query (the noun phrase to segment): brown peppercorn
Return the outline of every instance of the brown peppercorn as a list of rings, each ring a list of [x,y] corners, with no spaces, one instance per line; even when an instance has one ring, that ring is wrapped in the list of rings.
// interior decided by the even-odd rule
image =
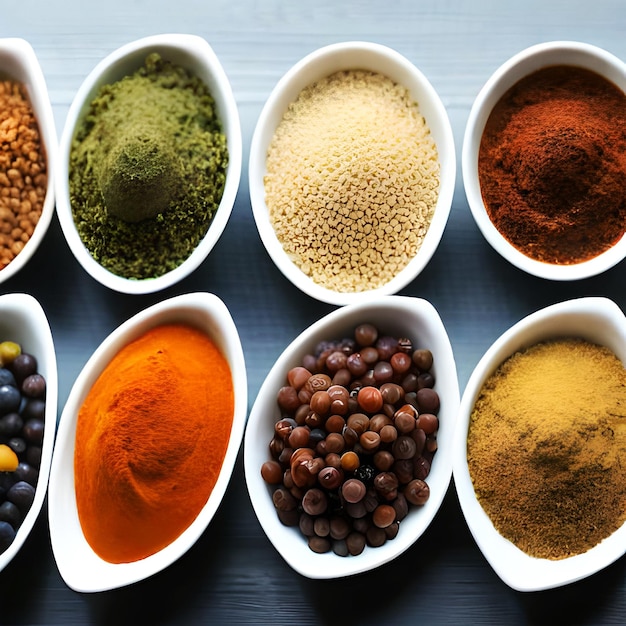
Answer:
[[[399,522],[403,520],[408,514],[409,508],[408,502],[406,498],[403,493],[398,493],[396,498],[390,503],[393,507],[396,513],[396,520]]]
[[[341,466],[345,471],[352,472],[360,466],[360,460],[358,455],[353,451],[348,451],[341,455]]]
[[[392,424],[392,419],[383,413],[378,413],[371,418],[369,424],[369,430],[374,432],[379,433],[383,426],[388,424]]]
[[[342,416],[337,414],[333,414],[328,417],[324,425],[325,430],[329,433],[341,433],[345,427],[346,423]]]
[[[400,402],[403,397],[405,392],[402,386],[396,383],[388,382],[381,385],[380,388],[381,394],[383,398],[384,403],[388,404],[395,405]]]
[[[369,428],[370,418],[363,413],[354,413],[349,416],[346,422],[347,427],[355,431],[356,434],[360,436],[362,434]]]
[[[330,533],[330,520],[326,517],[317,517],[314,521],[314,530],[315,534],[319,537],[328,537]]]
[[[384,529],[386,536],[388,540],[392,540],[395,539],[398,534],[399,530],[399,522],[396,521]]]
[[[295,421],[288,419],[281,419],[276,422],[274,428],[275,434],[283,440],[286,441],[291,433],[291,432],[295,426]]]
[[[384,472],[390,470],[395,460],[392,454],[387,450],[379,450],[374,454],[373,461],[374,467],[378,470]]]
[[[393,418],[393,422],[398,431],[405,434],[410,432],[415,429],[416,425],[417,411],[411,404],[404,404],[401,408],[396,411]]]
[[[439,423],[437,416],[431,413],[421,413],[418,417],[416,423],[418,428],[424,431],[426,435],[430,435],[437,431]]]
[[[296,509],[297,505],[298,505],[297,501],[286,488],[282,487],[278,487],[273,493],[272,497],[274,505],[277,510],[287,511]]]
[[[331,545],[330,541],[326,538],[314,535],[309,538],[308,545],[311,550],[316,553],[321,554],[331,551]]]
[[[326,438],[326,453],[341,453],[345,449],[346,443],[343,435],[339,433],[335,432],[330,432]]]
[[[434,389],[426,387],[427,388],[418,389],[417,394],[417,402],[419,413],[431,413],[435,414],[439,411],[440,402],[438,394]]]
[[[327,390],[321,390],[314,392],[309,403],[312,411],[321,415],[326,415],[330,409],[331,403],[331,398]]]
[[[312,488],[307,490],[302,499],[302,507],[304,511],[310,515],[317,516],[327,511],[328,501],[326,494],[320,488]]]
[[[299,520],[299,526],[300,530],[305,537],[310,537],[315,534],[314,527],[314,522],[315,518],[306,513],[301,513]]]
[[[426,349],[418,349],[413,352],[412,357],[413,362],[417,368],[421,371],[426,371],[431,369],[433,364],[433,356],[431,351]]]
[[[406,435],[400,435],[392,445],[391,452],[396,459],[412,459],[415,455],[417,446],[413,438]]]
[[[383,399],[379,388],[372,386],[365,386],[360,389],[357,396],[358,403],[364,412],[372,414],[379,412],[383,405]]]
[[[351,529],[351,525],[345,517],[339,516],[334,516],[330,518],[330,535],[332,539],[339,540],[345,539],[349,533]]]
[[[363,449],[368,453],[372,453],[377,450],[380,445],[381,441],[380,435],[373,431],[369,430],[360,435],[359,441]]]
[[[430,489],[427,483],[419,479],[414,479],[404,488],[403,493],[406,498],[411,504],[418,505],[424,505],[429,498],[430,494]]]
[[[379,547],[383,545],[387,540],[387,536],[384,529],[380,528],[376,526],[372,526],[366,531],[366,536],[367,544],[372,547]]]
[[[391,500],[396,497],[398,485],[398,477],[391,471],[386,472],[382,472],[377,475],[374,480],[374,487],[377,493],[386,500]]]
[[[272,460],[264,463],[261,468],[261,474],[264,481],[269,484],[280,484],[283,479],[283,469],[280,463]]]
[[[365,535],[357,532],[351,532],[346,538],[346,542],[348,549],[349,553],[354,556],[358,555],[362,553],[364,549],[366,544],[366,540]]]
[[[280,408],[284,413],[291,414],[298,408],[301,403],[299,399],[297,390],[290,386],[284,386],[279,391],[277,395],[277,401]]]
[[[320,485],[327,490],[336,490],[342,483],[344,478],[343,471],[334,467],[327,466],[320,470],[317,478]]]
[[[398,435],[398,431],[394,425],[389,424],[384,426],[381,430],[379,434],[382,442],[387,443],[393,443],[397,439]]]
[[[364,497],[367,490],[365,484],[361,481],[352,477],[351,479],[346,480],[342,486],[341,491],[343,498],[349,503],[356,503],[361,501]]]
[[[287,380],[290,386],[291,386],[297,390],[301,389],[311,375],[311,372],[307,369],[301,366],[297,366],[288,371]]]
[[[380,504],[374,511],[372,515],[372,519],[375,526],[379,528],[384,528],[388,526],[394,522],[396,518],[396,512],[393,506],[386,504]]]
[[[337,414],[342,416],[347,414],[349,409],[349,390],[344,386],[336,384],[332,384],[327,391],[331,401],[331,405],[329,411],[331,413]],[[348,384],[351,379],[351,377],[348,372],[349,377],[345,384]],[[344,372],[348,370],[340,370]]]

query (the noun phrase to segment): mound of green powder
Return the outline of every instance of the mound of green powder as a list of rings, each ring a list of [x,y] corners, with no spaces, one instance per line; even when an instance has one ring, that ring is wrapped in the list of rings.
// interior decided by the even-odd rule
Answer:
[[[189,257],[207,231],[223,194],[228,158],[226,142],[211,93],[201,80],[152,52],[138,71],[114,83],[101,88],[77,130],[70,150],[69,183],[72,212],[80,237],[95,260],[114,274],[131,279],[155,278],[177,267]]]

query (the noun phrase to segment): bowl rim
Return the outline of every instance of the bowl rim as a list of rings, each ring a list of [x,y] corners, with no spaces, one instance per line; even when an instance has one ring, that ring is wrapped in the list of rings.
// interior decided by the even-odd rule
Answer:
[[[451,454],[459,403],[458,377],[451,343],[439,314],[431,303],[424,299],[408,296],[389,295],[366,302],[350,304],[335,310],[315,322],[303,331],[284,349],[264,379],[250,412],[244,438],[244,469],[247,491],[258,521],[269,540],[283,560],[298,574],[311,579],[328,579],[348,577],[374,569],[394,560],[413,546],[430,525],[439,510],[450,485],[452,459]],[[432,490],[429,500],[422,508],[414,508],[402,522],[402,530],[395,539],[378,548],[366,548],[361,555],[354,557],[340,557],[333,553],[315,554],[308,547],[306,541],[297,528],[288,528],[279,521],[271,501],[271,489],[263,480],[260,474],[261,463],[269,458],[263,443],[279,413],[275,401],[276,390],[282,385],[289,367],[300,363],[299,359],[321,339],[327,339],[329,328],[334,336],[367,319],[392,332],[394,328],[409,327],[419,343],[429,342],[434,351],[435,360],[433,370],[440,389],[445,389],[445,399],[440,412],[439,447],[427,481]],[[404,314],[406,321],[398,322]]]
[[[560,281],[573,281],[595,276],[613,267],[626,257],[626,234],[608,250],[589,260],[574,264],[553,264],[532,259],[513,246],[498,230],[488,217],[482,198],[478,181],[477,158],[480,141],[487,119],[493,107],[505,91],[524,76],[550,65],[572,65],[590,69],[610,80],[626,93],[626,62],[601,47],[584,42],[565,40],[555,40],[532,45],[511,56],[494,71],[483,85],[473,102],[465,128],[461,153],[462,176],[466,198],[477,226],[491,247],[514,266],[532,275],[549,280]]]
[[[66,584],[73,590],[85,593],[104,591],[129,585],[152,576],[171,565],[192,547],[207,529],[220,506],[232,477],[243,436],[247,415],[247,378],[244,354],[237,329],[228,309],[219,296],[206,292],[194,292],[170,297],[144,309],[125,321],[108,335],[94,351],[75,380],[61,415],[52,463],[49,490],[49,527],[52,550],[59,571]],[[125,345],[151,328],[172,321],[192,324],[211,336],[228,361],[231,369],[235,401],[230,439],[217,481],[205,505],[196,518],[178,538],[157,553],[137,561],[117,564],[106,562],[93,552],[83,535],[76,510],[73,475],[74,441],[78,409],[95,380],[117,352]]]
[[[626,318],[616,303],[604,296],[585,296],[552,304],[524,317],[499,336],[484,353],[471,374],[461,399],[454,444],[453,476],[458,500],[468,527],[479,549],[496,574],[512,589],[524,592],[534,592],[563,586],[590,576],[620,558],[626,551],[626,524],[587,552],[559,560],[531,557],[497,532],[490,519],[477,500],[472,484],[467,461],[467,436],[472,409],[484,383],[503,361],[517,351],[542,341],[562,337],[579,336],[592,342],[608,346],[626,364]]]
[[[20,334],[32,338],[27,345],[24,339],[20,341],[23,351],[34,355],[38,362],[38,371],[44,375],[46,382],[46,403],[44,417],[44,434],[40,467],[33,503],[21,524],[12,543],[0,556],[0,572],[8,565],[23,546],[31,532],[44,506],[47,492],[57,425],[58,395],[58,373],[55,346],[49,322],[40,302],[30,294],[22,293],[6,293],[0,295],[0,330],[13,325],[19,320]],[[0,341],[5,340],[15,340],[15,337],[0,337]],[[8,325],[5,320],[11,320]]]
[[[238,107],[228,77],[220,60],[207,40],[197,35],[182,33],[164,33],[133,40],[115,49],[99,61],[82,82],[71,103],[61,135],[56,183],[57,197],[57,212],[64,237],[73,254],[85,271],[103,285],[115,291],[130,294],[146,294],[162,290],[175,284],[188,276],[202,264],[218,241],[226,227],[233,210],[240,183],[242,166],[242,133]],[[83,117],[89,104],[102,85],[120,79],[141,65],[148,52],[159,52],[166,58],[172,59],[200,76],[209,88],[214,99],[226,139],[229,156],[225,185],[221,200],[207,232],[198,245],[182,264],[164,274],[154,278],[135,280],[119,276],[102,267],[91,255],[78,234],[72,215],[68,181],[71,144],[77,125]]]
[[[1,76],[20,82],[24,85],[37,122],[41,141],[46,157],[46,172],[47,176],[46,193],[40,218],[30,238],[23,248],[7,266],[0,270],[0,284],[12,277],[24,267],[36,252],[48,231],[56,207],[55,182],[58,154],[58,140],[54,116],[45,77],[38,58],[30,42],[20,37],[0,38],[0,58],[3,66],[0,72]]]
[[[407,58],[394,49],[378,43],[354,40],[334,43],[318,48],[301,58],[284,73],[273,88],[262,109],[252,136],[249,159],[248,178],[252,210],[258,232],[266,251],[281,273],[294,285],[315,299],[329,304],[340,305],[364,301],[374,296],[390,295],[399,291],[418,276],[433,256],[443,235],[451,209],[456,177],[456,155],[454,138],[448,114],[438,93],[422,71]],[[338,70],[356,68],[372,69],[388,76],[408,89],[427,121],[430,129],[436,140],[440,166],[440,188],[434,215],[421,248],[409,264],[384,285],[366,292],[338,292],[316,283],[293,263],[283,249],[270,222],[264,196],[263,177],[265,170],[266,149],[287,106],[308,85]]]

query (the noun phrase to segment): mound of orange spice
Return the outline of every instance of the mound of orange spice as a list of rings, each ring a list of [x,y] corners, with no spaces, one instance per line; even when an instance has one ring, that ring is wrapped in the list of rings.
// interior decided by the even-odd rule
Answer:
[[[233,418],[234,392],[230,369],[226,359],[207,335],[191,326],[175,324],[155,327],[120,350],[105,368],[90,390],[79,412],[77,424],[75,454],[75,490],[79,518],[86,540],[100,557],[112,563],[133,562],[154,554],[171,543],[190,526],[206,503],[216,483],[228,445]]]

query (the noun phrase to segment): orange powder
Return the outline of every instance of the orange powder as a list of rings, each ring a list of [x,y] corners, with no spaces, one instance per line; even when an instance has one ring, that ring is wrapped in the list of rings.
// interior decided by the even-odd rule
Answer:
[[[231,372],[226,359],[205,333],[185,325],[164,325],[151,330],[119,351],[103,371],[89,392],[78,414],[74,463],[75,471],[75,488],[79,520],[88,543],[101,558],[112,563],[133,562],[155,553],[175,540],[194,520],[207,501],[219,474],[227,448],[233,419],[234,393]]]

